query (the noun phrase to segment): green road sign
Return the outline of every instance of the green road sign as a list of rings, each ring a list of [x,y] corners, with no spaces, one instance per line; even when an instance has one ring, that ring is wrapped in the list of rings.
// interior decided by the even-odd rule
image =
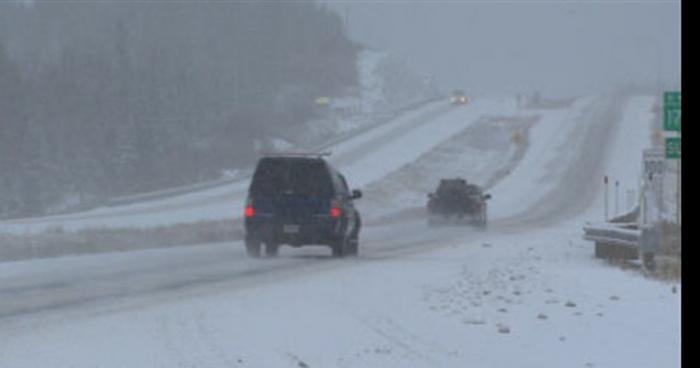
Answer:
[[[666,158],[671,159],[679,159],[681,156],[681,139],[678,137],[671,137],[666,139],[665,148],[666,154]]]
[[[664,130],[669,131],[681,131],[681,109],[673,107],[666,106],[664,109]]]
[[[664,108],[672,108],[681,109],[681,92],[679,91],[669,91],[664,93]]]

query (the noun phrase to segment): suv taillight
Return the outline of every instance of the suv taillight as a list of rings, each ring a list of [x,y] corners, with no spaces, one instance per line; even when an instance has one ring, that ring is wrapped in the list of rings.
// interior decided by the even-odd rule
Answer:
[[[246,206],[244,212],[244,216],[248,218],[254,217],[255,215],[255,210],[253,206],[253,202],[251,197],[247,201]]]
[[[342,214],[342,210],[340,207],[340,202],[336,200],[332,200],[331,202],[330,217],[333,218],[340,218]]]

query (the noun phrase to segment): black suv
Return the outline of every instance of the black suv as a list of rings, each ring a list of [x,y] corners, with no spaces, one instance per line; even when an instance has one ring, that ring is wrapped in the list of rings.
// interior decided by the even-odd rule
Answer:
[[[259,257],[264,243],[266,256],[277,256],[279,245],[286,244],[296,247],[304,245],[323,245],[330,246],[334,257],[353,256],[358,255],[358,240],[361,223],[359,212],[354,207],[353,200],[361,197],[362,193],[358,190],[349,191],[345,178],[319,155],[310,156],[300,155],[285,155],[281,156],[266,156],[259,160],[250,185],[245,211],[245,241],[248,254],[253,257]]]

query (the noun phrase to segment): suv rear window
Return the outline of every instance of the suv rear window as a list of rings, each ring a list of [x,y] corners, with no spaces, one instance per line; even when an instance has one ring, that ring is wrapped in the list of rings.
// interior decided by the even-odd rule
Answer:
[[[330,197],[334,194],[330,176],[324,162],[320,160],[290,158],[276,159],[264,158],[259,163],[253,178],[250,189],[251,196],[278,196],[284,194],[293,194],[324,197]]]
[[[464,191],[467,186],[465,182],[458,180],[441,180],[438,187],[437,192],[441,194],[444,193],[448,193]]]

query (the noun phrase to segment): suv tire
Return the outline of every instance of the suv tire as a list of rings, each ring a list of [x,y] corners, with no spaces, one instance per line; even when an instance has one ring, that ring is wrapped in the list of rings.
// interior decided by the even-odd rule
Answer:
[[[357,235],[353,235],[348,241],[347,256],[357,257],[359,252],[359,242],[358,237]]]
[[[260,241],[259,240],[251,239],[246,239],[245,243],[246,247],[247,254],[251,257],[256,258],[260,258],[261,254],[261,248],[262,246]]]
[[[332,250],[332,256],[335,258],[343,258],[345,255],[350,253],[350,245],[349,238],[343,237],[334,242],[331,246]]]
[[[269,257],[277,257],[279,251],[279,247],[280,245],[276,243],[266,243],[266,256]]]
[[[354,256],[352,257],[357,257],[359,252],[359,233],[362,225],[361,218],[357,214],[356,219],[355,228],[351,236],[350,241],[350,246],[349,255]]]

